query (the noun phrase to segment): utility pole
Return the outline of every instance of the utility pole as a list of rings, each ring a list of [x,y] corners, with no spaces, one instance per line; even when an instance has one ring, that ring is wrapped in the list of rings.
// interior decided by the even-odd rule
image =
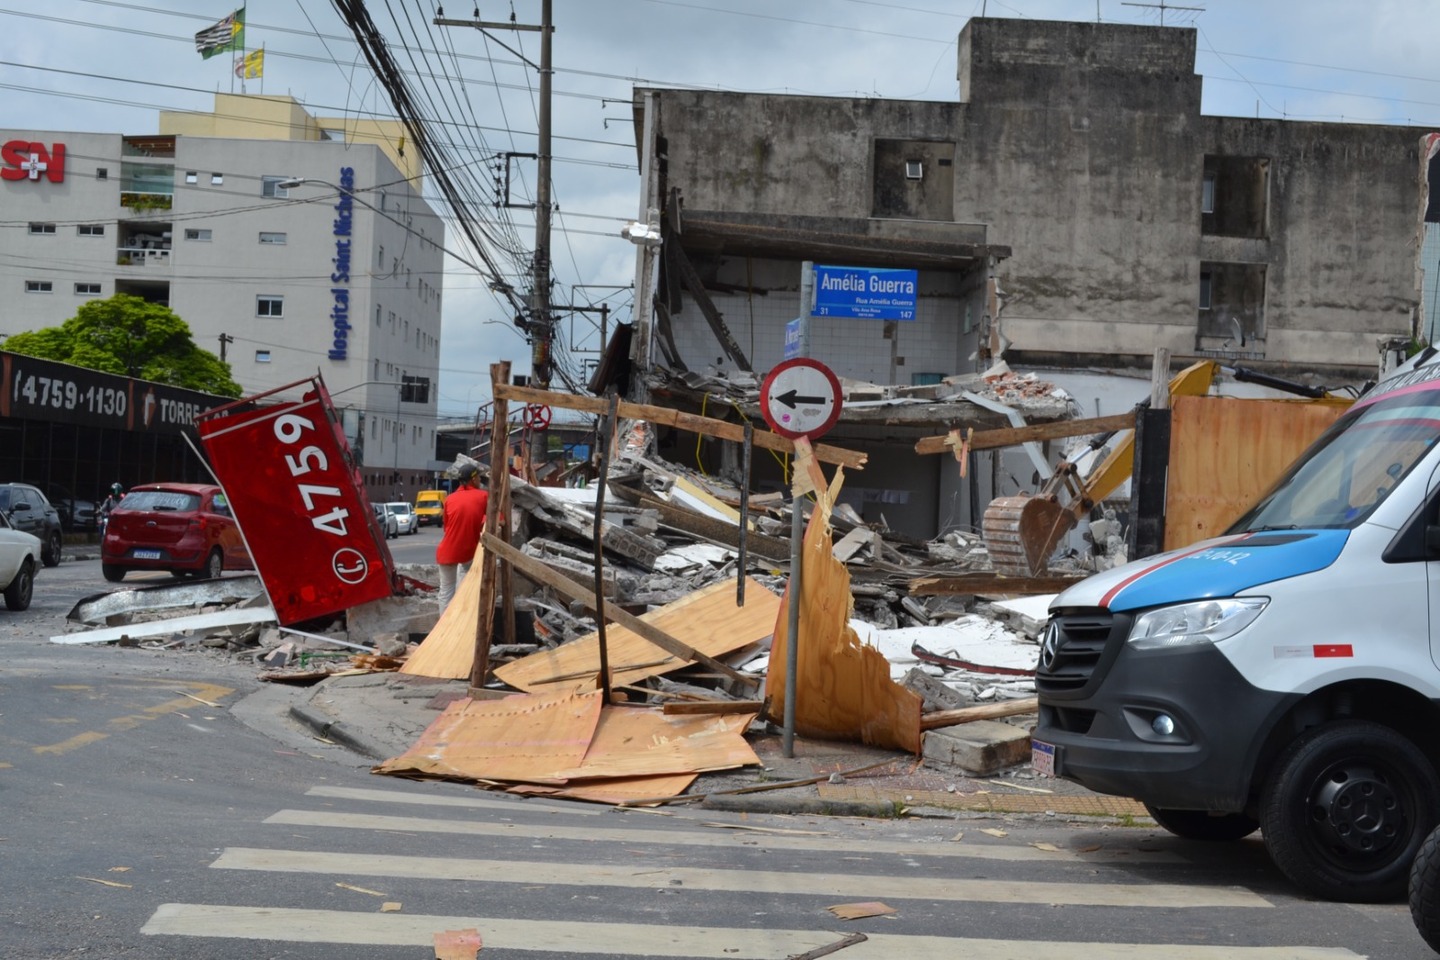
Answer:
[[[551,183],[551,131],[553,0],[542,0],[541,24],[537,26],[507,22],[489,22],[478,20],[454,20],[436,16],[432,23],[441,26],[466,26],[481,30],[514,30],[539,31],[540,39],[537,170],[535,238],[529,306],[530,313],[526,327],[532,350],[531,367],[532,386],[549,390],[553,373],[553,347],[555,336],[555,319],[550,297],[551,262],[550,244],[552,200]],[[532,462],[542,459],[548,442],[546,431],[536,430],[531,451]]]
[[[226,362],[227,352],[226,353],[227,344],[234,342],[234,338],[226,333],[223,333],[218,337],[220,345],[219,358],[222,363]]]

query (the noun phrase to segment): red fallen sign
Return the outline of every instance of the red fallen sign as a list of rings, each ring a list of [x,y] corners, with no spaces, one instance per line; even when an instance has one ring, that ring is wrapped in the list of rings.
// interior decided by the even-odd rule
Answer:
[[[198,414],[195,420],[201,440],[245,536],[252,557],[281,624],[292,624],[333,613],[394,593],[395,575],[392,559],[362,485],[359,471],[323,382],[317,376]],[[308,387],[301,400],[264,405],[266,398]]]

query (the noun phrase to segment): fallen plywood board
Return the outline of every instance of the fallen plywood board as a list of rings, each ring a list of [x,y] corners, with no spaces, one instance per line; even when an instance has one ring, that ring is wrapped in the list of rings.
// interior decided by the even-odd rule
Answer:
[[[169,619],[142,622],[50,637],[52,644],[76,644],[112,642],[127,638],[150,637],[189,631],[276,621],[276,613],[269,605],[253,607],[238,607],[207,613]]]
[[[718,658],[771,636],[781,600],[753,578],[747,581],[745,606],[737,606],[734,582],[721,581],[638,618],[702,653]],[[537,653],[497,668],[494,676],[511,686],[524,690],[594,689],[599,670],[599,634],[592,633],[551,650]],[[690,662],[675,656],[617,623],[607,627],[607,650],[613,685],[630,684],[684,667]]]
[[[567,691],[556,694],[517,696],[499,700],[458,700],[450,704],[405,753],[371,768],[374,773],[437,779],[561,782],[555,771],[580,765],[599,721],[602,702],[599,692],[580,694]]]
[[[446,679],[465,679],[471,676],[474,661],[479,604],[483,548],[479,548],[467,574],[458,584],[454,595],[434,627],[399,671],[405,674]]]
[[[406,753],[372,768],[378,774],[485,782],[517,793],[569,797],[615,803],[653,800],[682,793],[699,773],[760,763],[742,735],[755,715],[670,717],[655,709],[601,704],[600,692],[565,694],[521,694],[498,701],[461,700],[451,704]]]
[[[838,473],[829,491],[817,489],[817,503],[804,536],[801,581],[799,641],[796,652],[795,730],[799,735],[834,740],[851,740],[920,754],[922,697],[891,680],[889,663],[879,651],[862,643],[848,622],[853,604],[849,574],[844,564],[833,558],[829,518],[842,478]],[[777,617],[766,688],[771,698],[769,717],[773,722],[783,722],[786,691],[787,606],[797,600],[788,589]]]

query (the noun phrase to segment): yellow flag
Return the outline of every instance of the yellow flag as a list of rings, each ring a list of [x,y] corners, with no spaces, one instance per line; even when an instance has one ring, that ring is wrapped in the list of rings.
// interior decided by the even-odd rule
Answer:
[[[260,49],[237,57],[235,61],[235,75],[241,79],[254,79],[263,77],[264,50]]]

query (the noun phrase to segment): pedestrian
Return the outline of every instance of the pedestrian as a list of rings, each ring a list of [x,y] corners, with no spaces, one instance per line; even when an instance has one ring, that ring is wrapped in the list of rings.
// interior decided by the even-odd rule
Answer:
[[[464,463],[457,470],[458,487],[445,499],[442,509],[442,536],[436,551],[436,560],[439,567],[439,607],[443,613],[454,594],[458,582],[464,579],[476,554],[484,527],[488,504],[488,494],[478,486],[481,471],[474,463]]]

